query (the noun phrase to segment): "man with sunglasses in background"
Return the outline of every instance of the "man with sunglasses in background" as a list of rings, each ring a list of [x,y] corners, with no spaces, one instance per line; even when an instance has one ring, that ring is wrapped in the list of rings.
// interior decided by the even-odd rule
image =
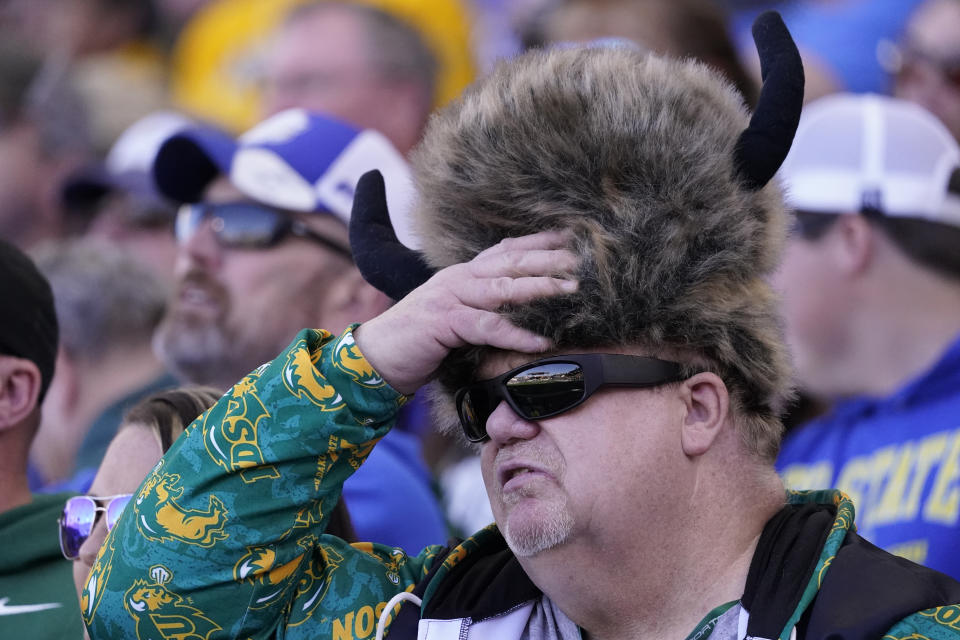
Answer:
[[[404,160],[381,134],[294,108],[271,117],[235,141],[218,130],[199,126],[182,130],[161,145],[152,168],[161,193],[182,204],[174,227],[179,244],[174,295],[155,338],[155,348],[172,373],[184,381],[226,389],[248,372],[274,357],[303,326],[347,327],[349,322],[371,318],[389,306],[390,300],[364,281],[353,263],[346,233],[357,177],[372,167],[382,167],[387,177],[390,198],[396,205],[398,227],[406,228],[402,217],[411,196],[409,170]],[[446,528],[412,427],[394,432],[345,490],[344,496],[360,539],[401,546],[421,546],[446,540]],[[413,423],[425,420],[425,407],[417,405],[402,418]],[[255,414],[246,416],[255,425]]]
[[[781,173],[788,189],[788,202],[797,209],[796,225],[774,284],[782,291],[786,334],[794,355],[799,383],[807,393],[833,409],[788,435],[778,461],[787,486],[795,488],[833,486],[849,494],[857,505],[858,530],[881,548],[959,578],[960,501],[957,496],[960,450],[960,147],[945,127],[927,111],[908,101],[874,95],[837,94],[806,105],[793,147]]]
[[[788,217],[773,176],[789,147],[802,101],[802,69],[796,49],[777,14],[764,14],[755,30],[767,81],[752,120],[732,87],[698,63],[661,58],[624,47],[534,51],[503,64],[430,121],[422,146],[413,155],[422,256],[392,240],[382,177],[366,174],[359,183],[351,227],[353,254],[364,275],[400,302],[378,316],[341,334],[305,329],[279,357],[246,377],[174,446],[147,484],[167,481],[181,510],[224,505],[201,541],[157,533],[138,524],[170,500],[153,490],[142,493],[112,531],[115,548],[145,550],[103,564],[95,611],[87,620],[95,640],[121,632],[147,637],[152,620],[189,619],[200,637],[371,638],[398,640],[598,640],[636,638],[880,638],[960,638],[948,623],[960,598],[960,583],[877,550],[852,531],[853,506],[837,492],[785,493],[773,466],[781,431],[779,414],[791,392],[790,372],[768,276],[776,264]],[[303,516],[328,513],[343,482],[393,424],[398,406],[433,379],[438,405],[480,449],[484,478],[496,522],[453,548],[430,547],[415,555],[380,545],[346,545]],[[224,473],[211,451],[231,439],[238,405],[265,407],[255,435],[265,457],[254,467]],[[254,573],[242,571],[252,560],[267,558]]]
[[[67,496],[63,494],[31,495],[27,477],[27,454],[40,423],[40,403],[50,385],[57,355],[58,329],[51,289],[47,281],[27,256],[6,241],[0,239],[0,298],[5,306],[0,316],[0,489],[0,637],[57,639],[76,636],[82,628],[75,590],[70,588],[72,568],[60,555],[55,530],[57,515]]]

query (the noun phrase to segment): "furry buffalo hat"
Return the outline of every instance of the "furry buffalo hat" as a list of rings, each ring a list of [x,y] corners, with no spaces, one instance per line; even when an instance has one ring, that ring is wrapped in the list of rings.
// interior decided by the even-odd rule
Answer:
[[[436,269],[468,260],[503,239],[549,229],[572,229],[581,259],[579,291],[572,295],[541,300],[504,310],[516,324],[551,338],[560,352],[593,347],[638,345],[688,364],[692,370],[713,370],[724,379],[743,418],[741,429],[747,446],[765,458],[774,457],[779,443],[779,415],[793,388],[774,296],[766,280],[776,266],[788,218],[778,186],[768,183],[786,155],[799,118],[803,80],[796,48],[778,15],[764,14],[754,28],[766,80],[752,121],[738,93],[713,70],[699,63],[664,58],[624,48],[579,48],[533,52],[504,63],[433,118],[412,160],[419,195],[412,213],[422,241],[421,256],[390,242],[391,231],[376,221],[383,219],[376,176],[365,177],[358,191],[351,237],[360,271],[375,285],[398,299]],[[451,353],[438,375],[445,395],[471,379],[480,355],[476,348]]]

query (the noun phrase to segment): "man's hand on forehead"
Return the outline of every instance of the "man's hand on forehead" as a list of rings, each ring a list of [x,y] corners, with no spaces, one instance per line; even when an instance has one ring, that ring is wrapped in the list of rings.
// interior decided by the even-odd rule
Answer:
[[[568,248],[572,236],[563,232],[549,231],[522,237],[506,239],[482,252],[469,262],[450,266],[440,271],[387,311],[358,328],[355,335],[358,346],[372,365],[388,383],[400,392],[410,394],[428,381],[450,350],[467,345],[488,345],[502,350],[529,353],[541,352],[551,347],[548,339],[513,325],[495,310],[507,304],[521,304],[539,298],[568,294],[577,290],[578,284],[574,278],[580,260]]]

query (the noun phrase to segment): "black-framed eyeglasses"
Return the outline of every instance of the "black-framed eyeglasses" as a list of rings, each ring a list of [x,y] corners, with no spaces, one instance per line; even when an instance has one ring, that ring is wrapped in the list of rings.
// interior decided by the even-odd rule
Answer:
[[[487,420],[502,399],[523,419],[534,420],[549,418],[579,406],[600,388],[605,386],[641,388],[661,385],[683,379],[681,364],[655,358],[621,354],[591,354],[560,355],[529,362],[492,379],[477,382],[459,389],[455,395],[455,402],[462,427],[467,438],[472,442],[482,442],[489,438],[486,429]]]
[[[319,234],[302,222],[279,210],[249,202],[184,204],[178,211],[175,227],[175,234],[178,242],[183,245],[195,234],[206,220],[210,220],[210,226],[219,244],[223,247],[253,249],[264,249],[274,246],[289,236],[301,237],[318,243],[338,254],[352,260],[350,249],[339,242]]]
[[[124,508],[132,497],[132,493],[101,497],[93,496],[75,496],[68,499],[58,521],[60,546],[64,557],[70,560],[77,558],[82,545],[91,534],[99,512],[104,512],[106,526],[108,531],[114,527]],[[97,502],[105,502],[107,506],[99,506]]]

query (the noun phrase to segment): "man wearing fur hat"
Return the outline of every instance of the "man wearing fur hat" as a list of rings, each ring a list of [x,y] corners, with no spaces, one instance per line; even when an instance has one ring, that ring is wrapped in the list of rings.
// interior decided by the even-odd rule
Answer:
[[[775,266],[787,216],[777,189],[767,184],[789,148],[802,94],[798,55],[777,15],[767,14],[756,30],[767,81],[751,123],[735,93],[705,67],[618,49],[581,48],[528,54],[500,67],[432,121],[415,161],[422,237],[430,239],[421,257],[395,242],[383,201],[383,183],[375,173],[361,178],[351,224],[354,255],[366,278],[400,302],[381,315],[340,336],[305,329],[281,356],[247,376],[170,450],[108,539],[94,574],[102,576],[86,617],[93,639],[145,630],[171,615],[193,622],[210,637],[363,638],[476,639],[667,638],[957,638],[951,625],[960,584],[879,551],[852,531],[853,505],[835,491],[786,494],[772,466],[780,435],[779,410],[790,393],[789,372],[767,277]],[[406,395],[435,379],[437,403],[455,413],[466,436],[478,444],[496,523],[451,548],[429,547],[414,555],[379,545],[348,545],[322,531],[343,481],[390,426]],[[257,463],[228,473],[211,462],[210,443],[229,442],[239,406],[263,408],[249,431],[263,456]],[[172,507],[202,514],[209,527],[190,539],[180,527],[151,528]]]

